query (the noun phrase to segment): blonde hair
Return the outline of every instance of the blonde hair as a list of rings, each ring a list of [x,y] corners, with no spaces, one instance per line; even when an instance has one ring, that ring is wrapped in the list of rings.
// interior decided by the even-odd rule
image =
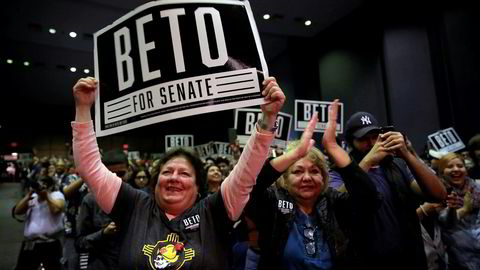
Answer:
[[[325,189],[327,188],[329,180],[328,167],[327,163],[323,154],[318,148],[314,147],[312,147],[305,156],[304,158],[307,158],[315,164],[321,171],[322,176],[325,184]],[[296,140],[288,143],[287,147],[285,151],[286,153],[296,148],[300,145],[300,140]],[[283,176],[284,180],[284,185],[288,186],[288,182],[287,179],[291,172],[291,168],[293,164],[284,172]]]
[[[438,173],[441,175],[443,175],[444,170],[448,167],[448,163],[452,160],[457,158],[461,160],[464,165],[465,165],[464,159],[462,155],[455,153],[452,152],[445,155],[441,158],[439,159],[437,163],[438,169]]]

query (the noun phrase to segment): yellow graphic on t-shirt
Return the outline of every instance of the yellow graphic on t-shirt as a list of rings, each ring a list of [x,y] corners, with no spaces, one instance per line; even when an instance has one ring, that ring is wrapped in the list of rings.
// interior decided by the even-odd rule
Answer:
[[[176,270],[181,268],[186,261],[190,261],[195,255],[195,251],[191,248],[185,248],[183,243],[179,241],[179,237],[176,233],[172,233],[167,235],[167,239],[163,241],[159,241],[154,245],[144,245],[143,249],[144,255],[148,256],[150,265],[152,269],[174,269]]]

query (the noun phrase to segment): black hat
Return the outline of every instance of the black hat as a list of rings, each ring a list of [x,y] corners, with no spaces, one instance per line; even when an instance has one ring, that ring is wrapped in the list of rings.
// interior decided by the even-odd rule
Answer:
[[[347,122],[346,127],[346,134],[347,140],[352,140],[355,138],[360,138],[364,136],[369,132],[375,130],[381,131],[378,122],[375,117],[371,114],[367,112],[357,112],[351,116]]]
[[[218,166],[219,163],[226,163],[228,166],[230,163],[231,162],[227,159],[228,158],[224,156],[220,156],[216,158],[215,162]]]
[[[128,164],[128,157],[125,153],[125,152],[120,149],[114,149],[104,153],[102,157],[102,161],[106,166],[120,164]]]

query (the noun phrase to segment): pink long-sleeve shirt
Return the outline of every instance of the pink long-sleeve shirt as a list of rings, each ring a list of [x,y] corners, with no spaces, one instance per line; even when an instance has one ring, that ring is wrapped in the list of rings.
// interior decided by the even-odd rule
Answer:
[[[73,151],[75,163],[78,171],[80,175],[88,185],[94,196],[96,201],[104,212],[110,213],[115,203],[115,202],[123,180],[107,169],[101,161],[100,155],[93,126],[93,121],[87,122],[72,122],[73,138]],[[255,130],[249,139],[244,149],[238,162],[228,177],[222,182],[221,189],[222,196],[228,215],[231,220],[237,220],[249,199],[249,194],[256,182],[256,178],[262,167],[268,155],[269,147],[274,137],[273,133],[262,133]],[[176,216],[167,215],[170,219]]]

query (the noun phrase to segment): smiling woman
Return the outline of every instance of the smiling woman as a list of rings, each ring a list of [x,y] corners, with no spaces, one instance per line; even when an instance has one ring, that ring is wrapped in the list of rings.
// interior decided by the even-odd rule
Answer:
[[[154,197],[125,183],[101,163],[90,111],[96,96],[97,82],[93,77],[80,79],[73,88],[76,107],[76,121],[72,122],[74,156],[79,173],[88,184],[99,206],[111,217],[121,234],[121,247],[119,265],[120,269],[178,269],[182,268],[195,269],[228,269],[228,237],[234,221],[238,219],[248,199],[262,165],[266,158],[274,135],[270,130],[274,124],[277,115],[286,98],[273,77],[265,80],[263,94],[266,102],[262,107],[263,116],[260,124],[256,126],[236,166],[217,191],[202,200],[199,195],[204,185],[204,174],[202,162],[194,153],[182,148],[174,149],[166,153],[153,172],[152,180],[155,184]],[[142,183],[143,174],[136,174],[136,178],[134,183]],[[264,125],[268,130],[261,129]]]
[[[154,175],[154,179],[158,179],[155,189],[155,199],[160,208],[166,209],[167,216],[172,215],[177,215],[192,205],[196,200],[200,198],[203,192],[199,192],[204,186],[202,163],[196,158],[194,154],[187,150],[182,148],[177,148],[168,152],[159,163],[157,171]],[[196,172],[200,172],[198,176]]]
[[[289,144],[285,154],[266,163],[259,175],[247,207],[246,215],[256,223],[259,230],[258,242],[260,249],[260,259],[257,269],[355,269],[352,258],[344,259],[347,254],[346,245],[346,233],[340,230],[351,226],[351,217],[354,210],[365,214],[375,208],[376,192],[375,188],[364,171],[350,159],[349,155],[335,141],[336,119],[339,101],[335,101],[329,110],[329,119],[324,136],[324,146],[341,174],[350,175],[355,175],[355,181],[349,181],[352,177],[347,177],[346,187],[349,192],[341,192],[328,188],[328,167],[321,151],[313,146],[312,134],[319,117],[316,112],[311,119],[300,140]],[[278,177],[283,177],[283,185],[270,186]]]
[[[450,186],[452,191],[447,197],[446,204],[440,215],[441,224],[443,225],[442,238],[447,247],[448,259],[450,269],[470,269],[468,270],[480,269],[480,258],[478,255],[480,251],[480,228],[478,227],[480,210],[480,186],[472,179],[468,177],[463,158],[460,154],[454,153],[450,153],[439,159],[439,174],[446,180],[446,184]]]

